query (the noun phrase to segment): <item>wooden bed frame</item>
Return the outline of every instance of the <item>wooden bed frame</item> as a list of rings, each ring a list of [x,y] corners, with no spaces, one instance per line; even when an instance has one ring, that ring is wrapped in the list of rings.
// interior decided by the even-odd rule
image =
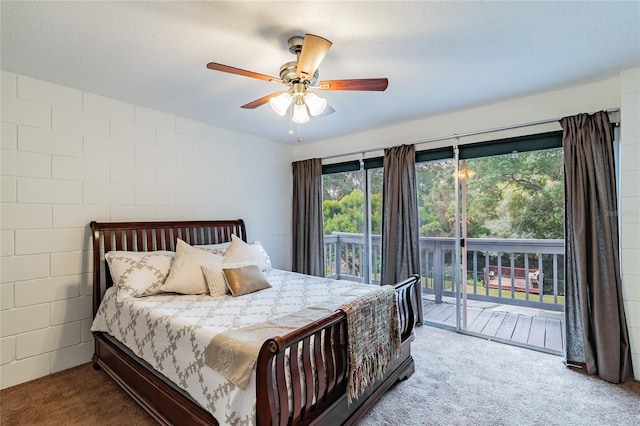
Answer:
[[[354,424],[397,380],[406,379],[414,372],[415,366],[410,350],[417,309],[414,287],[418,280],[417,275],[395,285],[398,304],[402,339],[401,356],[394,361],[383,378],[372,385],[362,396],[348,405],[346,394],[347,367],[346,350],[346,315],[339,311],[284,336],[275,337],[264,342],[257,360],[256,425],[325,425]],[[110,250],[142,251],[169,250],[175,251],[176,239],[180,238],[190,244],[214,244],[230,241],[232,233],[247,241],[245,223],[241,219],[216,221],[126,222],[103,223],[90,222],[93,238],[93,312],[95,317],[105,290],[114,284],[103,256]],[[130,396],[161,424],[187,424],[218,425],[217,420],[183,391],[106,333],[94,332],[95,348],[93,359],[94,368],[102,369],[118,383]],[[304,391],[299,386],[292,386],[293,399],[290,407],[284,380],[285,369],[289,369],[294,384],[306,384]],[[301,351],[302,367],[295,357],[291,357],[290,366],[285,360],[286,349]],[[289,407],[283,411],[278,407]]]

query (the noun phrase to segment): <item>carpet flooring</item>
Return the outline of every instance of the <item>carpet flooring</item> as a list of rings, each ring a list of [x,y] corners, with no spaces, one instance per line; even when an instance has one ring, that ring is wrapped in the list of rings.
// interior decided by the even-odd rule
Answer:
[[[416,362],[416,371],[410,379],[396,384],[360,422],[358,426],[489,425],[599,425],[634,426],[640,424],[640,382],[629,382],[622,385],[614,385],[566,368],[560,357],[429,327],[417,328],[412,352]],[[154,421],[102,371],[94,371],[89,363],[0,391],[0,419],[2,425],[155,425]]]
[[[402,425],[407,426],[438,425],[517,425],[640,426],[640,382],[636,381],[615,385],[568,368],[563,363],[561,357],[430,327],[421,327],[416,330],[416,340],[412,346],[412,352],[416,365],[416,372],[408,380],[397,383],[361,421],[360,426]]]

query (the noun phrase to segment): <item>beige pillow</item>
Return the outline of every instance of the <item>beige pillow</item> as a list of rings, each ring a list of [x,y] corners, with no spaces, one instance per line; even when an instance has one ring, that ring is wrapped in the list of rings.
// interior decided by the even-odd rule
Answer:
[[[246,243],[241,239],[234,235],[232,235],[232,241],[225,254],[225,263],[250,262],[254,263],[259,266],[261,270],[267,270],[270,266],[270,261],[269,257],[266,253],[261,244],[254,245],[250,245]]]
[[[209,292],[207,284],[200,265],[205,264],[209,264],[222,263],[224,257],[191,246],[182,240],[177,240],[175,259],[168,276],[165,282],[160,289],[162,292],[174,292],[184,294],[205,294]]]
[[[257,265],[249,265],[233,268],[223,268],[223,272],[229,289],[234,297],[258,291],[264,289],[271,288],[271,286]]]
[[[225,295],[229,293],[225,276],[223,272],[223,268],[233,268],[251,265],[251,262],[239,262],[241,263],[227,264],[202,264],[201,268],[208,286],[210,295],[215,296]]]
[[[117,299],[122,300],[134,297],[143,297],[158,294],[169,273],[175,254],[170,251],[138,252],[122,251],[109,251],[105,256],[113,282],[117,292]]]

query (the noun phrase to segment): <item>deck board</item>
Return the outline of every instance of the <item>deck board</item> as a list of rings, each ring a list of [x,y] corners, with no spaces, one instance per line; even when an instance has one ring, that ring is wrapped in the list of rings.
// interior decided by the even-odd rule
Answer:
[[[525,315],[518,315],[517,323],[512,336],[511,340],[522,343],[527,343],[529,339],[529,332],[531,327],[531,323],[532,317]]]
[[[490,319],[492,315],[491,311],[483,310],[477,317],[474,321],[468,324],[468,330],[479,333],[481,333]]]
[[[562,328],[560,320],[546,319],[545,347],[552,350],[562,351],[564,348],[562,337]]]
[[[506,316],[506,312],[497,311],[493,311],[492,315],[482,331],[483,334],[490,336],[494,336],[496,335]]]
[[[453,310],[447,307],[443,308],[445,309],[434,310],[428,317],[433,319],[433,321],[439,322],[443,322],[448,318],[453,315],[455,316],[455,306]]]
[[[546,319],[538,317],[533,317],[532,319],[530,332],[529,333],[529,339],[527,343],[531,345],[540,347],[544,348],[545,346],[546,323]]]
[[[514,331],[518,320],[518,315],[512,314],[507,314],[504,319],[502,323],[495,336],[506,339],[511,340]]]
[[[482,311],[482,309],[474,308],[468,308],[467,311],[467,325],[472,324],[478,316]]]
[[[503,339],[533,347],[537,347],[548,352],[563,354],[565,349],[564,338],[564,319],[559,315],[546,312],[533,314],[506,312],[495,308],[487,309],[479,307],[469,306],[467,310],[467,330],[473,332]],[[424,316],[426,322],[456,326],[456,304],[446,303],[437,304],[429,300],[424,300]]]
[[[424,315],[431,319],[435,320],[435,319],[439,317],[439,314],[443,312],[451,309],[450,305],[446,304],[437,304],[433,303],[434,306],[427,311],[427,310],[424,311]]]

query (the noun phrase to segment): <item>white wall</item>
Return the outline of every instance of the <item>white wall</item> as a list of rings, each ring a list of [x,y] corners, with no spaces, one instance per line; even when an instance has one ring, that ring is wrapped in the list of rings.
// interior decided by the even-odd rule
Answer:
[[[245,218],[249,239],[260,239],[271,256],[274,266],[285,269],[290,268],[291,146],[219,128],[159,111],[2,71],[1,142],[0,339],[0,381],[4,388],[89,361],[93,351],[93,339],[89,330],[92,316],[90,235],[88,225],[91,220],[105,221]]]
[[[621,225],[622,268],[623,278],[623,293],[629,333],[631,344],[635,378],[640,381],[640,226],[640,161],[640,68],[622,72],[620,79],[621,117],[621,132],[620,161],[621,181],[619,214]]]
[[[581,112],[591,112],[620,106],[619,90],[619,78],[612,78],[602,81],[534,95],[407,122],[316,142],[296,145],[295,150],[296,160],[328,156],[399,145],[404,143],[411,144],[421,141],[539,121],[559,118]],[[558,123],[471,137],[462,137],[459,143],[468,143],[542,131],[562,130]],[[416,149],[425,149],[453,145],[456,140],[452,139],[417,145]],[[364,156],[378,156],[383,153],[379,151]],[[342,161],[342,159],[332,159],[328,162]]]
[[[640,380],[640,261],[640,184],[640,69],[634,69],[623,73],[618,77],[583,85],[576,86],[436,116],[308,144],[297,145],[295,149],[296,160],[337,155],[380,148],[479,131],[559,118],[584,112],[592,112],[614,108],[621,108],[622,125],[621,130],[621,176],[622,252],[623,288],[627,318],[631,340],[635,377]],[[493,133],[486,135],[460,138],[460,143],[469,143],[479,141],[561,129],[559,123],[543,125]],[[455,138],[435,142],[419,144],[417,149],[454,145]],[[365,158],[382,155],[382,150],[365,154]],[[332,158],[325,162],[341,162],[345,158]]]

